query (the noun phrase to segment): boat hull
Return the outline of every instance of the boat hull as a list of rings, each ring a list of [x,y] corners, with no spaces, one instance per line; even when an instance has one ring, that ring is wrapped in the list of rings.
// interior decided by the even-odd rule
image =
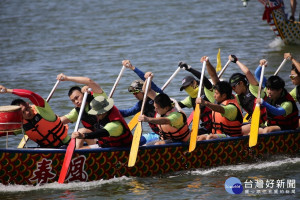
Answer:
[[[140,147],[135,167],[128,167],[129,148],[110,148],[82,150],[75,150],[65,182],[84,181],[92,181],[117,177],[126,176],[146,177],[179,171],[228,165],[232,165],[242,163],[255,162],[259,159],[264,159],[274,155],[292,155],[299,154],[299,149],[300,131],[283,131],[259,136],[258,143],[255,147],[249,148],[249,137],[245,136],[236,138],[229,138],[207,141],[198,142],[195,150],[189,154],[188,149],[188,144],[177,143],[166,145]],[[65,150],[59,149],[0,149],[0,183],[6,185],[10,184],[33,185],[56,182],[58,180],[65,153]]]
[[[265,5],[265,11],[263,17],[264,20],[267,20],[268,24],[270,25],[276,36],[281,38],[285,44],[300,44],[300,21],[294,21],[292,22],[287,19],[286,14],[284,10],[284,5],[283,1],[279,0],[275,1],[262,0],[264,1],[260,1]]]

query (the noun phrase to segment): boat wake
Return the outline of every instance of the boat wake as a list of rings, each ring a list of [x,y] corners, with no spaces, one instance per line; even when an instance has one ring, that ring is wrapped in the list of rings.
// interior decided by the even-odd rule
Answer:
[[[100,186],[104,184],[109,184],[117,182],[126,181],[130,180],[132,179],[124,176],[123,177],[115,178],[107,180],[103,180],[87,182],[76,182],[65,184],[59,184],[58,182],[40,185],[35,186],[29,185],[6,185],[0,184],[0,192],[11,193],[20,192],[24,192],[42,190],[48,189],[59,190],[89,190]]]
[[[241,172],[246,171],[248,172],[252,170],[265,169],[274,170],[272,169],[278,168],[282,166],[287,165],[289,166],[295,164],[300,164],[300,157],[295,157],[297,158],[283,158],[273,161],[264,161],[256,163],[248,164],[234,165],[222,166],[214,168],[206,169],[198,169],[194,171],[191,172],[192,175],[208,175],[222,172],[227,171],[236,171]]]

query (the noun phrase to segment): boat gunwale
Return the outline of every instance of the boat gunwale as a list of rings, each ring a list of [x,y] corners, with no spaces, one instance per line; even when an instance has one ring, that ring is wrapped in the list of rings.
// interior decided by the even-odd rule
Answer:
[[[65,153],[67,149],[45,148],[30,147],[28,148],[0,148],[0,153],[27,153],[31,154],[40,153]],[[88,153],[109,152],[126,151],[130,151],[130,147],[112,147],[108,148],[104,148],[82,149],[77,149],[73,152],[76,153],[83,154]],[[155,149],[174,147],[178,147],[180,146],[184,147],[188,147],[189,143],[187,142],[175,142],[171,143],[162,145],[158,145],[140,146],[139,148],[140,150]],[[235,141],[244,140],[250,136],[240,136],[238,137],[229,137],[218,139],[208,140],[202,141],[198,141],[197,144],[196,149],[198,145],[199,145],[207,143],[215,143],[231,141]],[[260,137],[261,138],[269,137],[278,135],[283,134],[295,134],[300,132],[300,128],[295,130],[285,130],[267,133],[268,134],[259,134],[258,137],[258,141]]]

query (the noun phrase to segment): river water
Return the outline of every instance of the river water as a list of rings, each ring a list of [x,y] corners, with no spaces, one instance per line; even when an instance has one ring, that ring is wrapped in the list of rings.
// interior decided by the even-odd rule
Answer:
[[[128,59],[143,71],[153,71],[155,83],[161,87],[176,69],[178,61],[185,61],[200,71],[202,66],[199,61],[202,56],[209,56],[212,63],[216,66],[216,55],[220,47],[222,64],[226,64],[229,54],[234,54],[254,72],[261,58],[269,60],[265,76],[272,75],[283,60],[283,53],[291,51],[298,61],[300,60],[300,48],[296,45],[285,45],[277,39],[265,21],[261,20],[264,7],[257,1],[250,1],[247,7],[243,7],[241,1],[233,0],[224,1],[210,0],[163,1],[159,0],[145,1],[114,0],[106,1],[89,0],[73,1],[1,0],[0,5],[0,84],[10,88],[22,88],[32,90],[46,98],[56,81],[57,74],[62,73],[72,76],[87,76],[99,83],[104,90],[109,93],[122,67],[121,60]],[[260,161],[256,163],[180,172],[161,176],[145,178],[124,177],[88,183],[75,183],[60,185],[56,183],[39,186],[0,186],[1,199],[136,199],[231,199],[235,198],[250,199],[295,199],[300,197],[300,156],[295,157],[276,157],[271,160]],[[242,182],[260,180],[291,180],[295,182],[294,191],[267,194],[262,191],[248,194],[233,195],[226,192],[224,184],[229,177],[237,177]],[[133,106],[137,100],[126,91],[130,83],[138,77],[130,70],[126,69],[114,94],[115,106],[124,109]],[[73,107],[67,96],[68,89],[75,84],[71,82],[61,82],[49,103],[58,115],[64,115]],[[165,90],[171,97],[181,100],[186,97],[185,93],[179,91],[181,79],[189,73],[182,70]],[[278,73],[286,82],[286,88],[290,90],[294,87],[288,77],[290,70],[290,62]],[[241,72],[235,64],[231,64],[222,77],[227,80],[233,72]],[[8,105],[16,96],[7,94],[0,96],[0,105]],[[16,147],[22,136],[8,136],[8,147]],[[0,148],[6,147],[6,137],[1,137]],[[289,1],[285,1],[288,14],[290,12]],[[296,12],[300,11],[299,4]]]

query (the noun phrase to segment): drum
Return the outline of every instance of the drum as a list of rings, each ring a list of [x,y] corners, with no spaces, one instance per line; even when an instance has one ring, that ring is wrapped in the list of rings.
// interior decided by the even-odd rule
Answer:
[[[10,105],[8,106],[0,106],[0,131],[11,131],[21,129],[22,125],[22,115],[21,108],[20,106]]]

